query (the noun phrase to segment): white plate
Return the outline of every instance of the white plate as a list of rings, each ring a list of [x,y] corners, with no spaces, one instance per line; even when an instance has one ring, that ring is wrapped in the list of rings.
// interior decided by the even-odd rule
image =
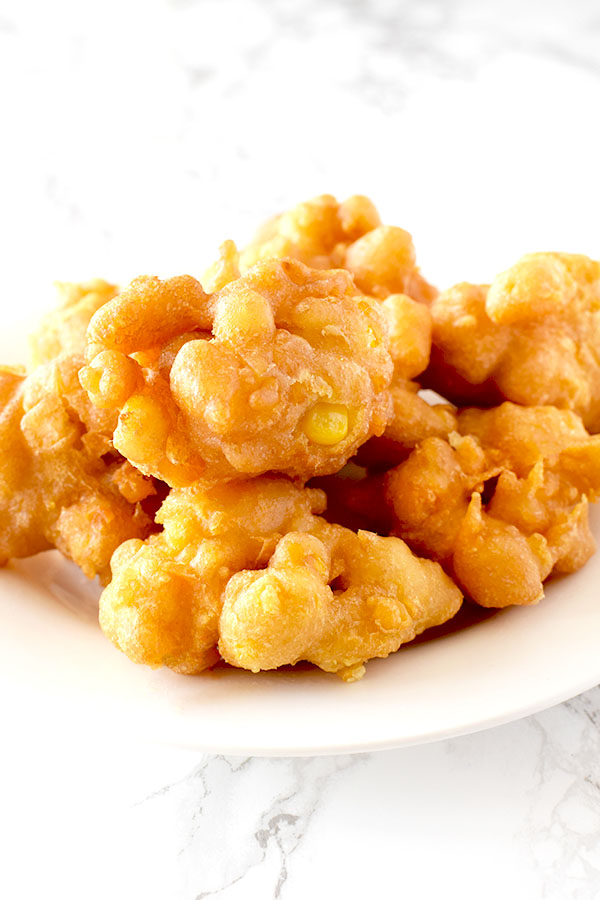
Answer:
[[[461,620],[463,627],[405,647],[389,659],[369,662],[365,679],[351,685],[309,668],[257,675],[225,668],[197,677],[178,676],[168,671],[153,671],[132,664],[103,637],[96,621],[97,588],[53,552],[15,565],[0,573],[0,682],[4,687],[3,725],[17,731],[33,722],[39,739],[46,732],[83,730],[101,740],[142,739],[230,754],[291,755],[350,752],[398,747],[457,735],[508,722],[571,697],[600,682],[600,552],[578,574],[550,583],[540,606],[466,615]],[[600,510],[594,509],[591,516],[596,537],[600,537]]]

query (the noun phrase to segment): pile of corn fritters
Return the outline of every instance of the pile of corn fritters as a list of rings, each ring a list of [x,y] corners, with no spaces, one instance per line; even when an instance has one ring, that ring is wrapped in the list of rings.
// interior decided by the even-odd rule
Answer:
[[[570,573],[584,565],[596,549],[588,522],[588,503],[600,497],[600,263],[578,255],[542,252],[524,257],[488,285],[458,284],[440,293],[420,274],[410,233],[382,223],[373,203],[359,195],[340,203],[325,194],[270,220],[243,251],[227,240],[204,277],[139,277],[123,290],[101,280],[61,287],[62,301],[32,336],[30,366],[0,368],[0,563],[55,547],[103,585],[99,621],[106,635],[135,662],[195,675],[221,661],[255,672],[305,660],[350,682],[363,676],[367,659],[386,656],[425,630],[453,618],[465,597],[484,607],[536,604],[551,573]]]

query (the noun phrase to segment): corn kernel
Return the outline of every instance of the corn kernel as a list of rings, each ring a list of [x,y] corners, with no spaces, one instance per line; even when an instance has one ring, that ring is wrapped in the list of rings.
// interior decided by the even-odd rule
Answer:
[[[314,443],[327,446],[331,446],[337,444],[347,436],[349,428],[348,408],[342,405],[325,402],[319,402],[307,412],[303,419],[302,428],[307,438]]]
[[[93,398],[95,400],[100,397],[99,385],[102,374],[100,369],[89,366],[84,366],[79,373],[79,380],[81,385]]]
[[[164,452],[169,433],[169,423],[159,403],[151,397],[141,394],[134,394],[126,403],[121,412],[117,429],[115,433],[115,444],[122,453],[134,462],[141,462],[161,456]]]
[[[221,296],[216,308],[213,332],[215,338],[231,342],[266,340],[275,333],[275,325],[273,313],[270,303],[266,298],[257,292],[249,289],[238,289],[234,294],[225,292]]]
[[[279,395],[278,384],[275,378],[271,377],[266,379],[260,387],[251,394],[248,399],[249,406],[255,411],[259,411],[271,409],[279,401]]]
[[[394,604],[387,601],[379,601],[375,600],[373,612],[373,617],[375,622],[382,631],[389,632],[398,629],[403,625],[408,625],[408,618],[404,607],[400,604]]]
[[[95,405],[101,408],[116,408],[123,405],[127,399],[142,384],[142,378],[139,366],[136,362],[118,351],[106,350],[99,353],[88,366],[82,368],[79,374],[80,383],[88,393]]]

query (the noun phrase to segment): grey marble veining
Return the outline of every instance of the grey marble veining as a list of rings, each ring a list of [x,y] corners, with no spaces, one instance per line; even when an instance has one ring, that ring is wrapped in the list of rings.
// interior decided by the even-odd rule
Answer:
[[[360,897],[365,890],[383,894],[400,870],[412,897],[432,897],[444,888],[449,896],[532,898],[588,898],[600,896],[600,731],[600,692],[598,688],[559,707],[501,728],[436,744],[377,754],[307,759],[238,759],[205,756],[188,776],[149,795],[131,811],[133,828],[154,839],[156,872],[151,872],[146,889],[158,883],[157,898],[171,885],[179,898],[304,897],[307,891],[338,889],[348,897]],[[167,833],[170,837],[169,853],[160,857]]]

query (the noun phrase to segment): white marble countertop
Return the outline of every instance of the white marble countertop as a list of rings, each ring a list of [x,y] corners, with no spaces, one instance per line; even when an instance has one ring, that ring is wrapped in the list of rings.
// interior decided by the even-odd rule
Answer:
[[[558,900],[600,897],[600,688],[528,719],[466,737],[408,749],[350,756],[279,759],[215,757],[153,746],[89,747],[82,738],[67,745],[54,735],[25,747],[10,739],[3,745],[3,862],[0,874],[2,896],[24,898],[42,896],[160,900],[197,900],[208,897],[238,900],[342,896],[350,898],[401,896],[427,900],[438,896],[500,900]]]
[[[98,275],[119,279],[145,271],[200,271],[224,236],[243,239],[256,222],[282,207],[319,192],[372,194],[386,219],[412,230],[424,271],[435,281],[486,279],[526,250],[554,248],[600,252],[600,204],[600,9],[597,0],[404,0],[108,0],[86,3],[79,0],[0,0],[0,61],[3,138],[0,147],[0,234],[3,250],[3,326],[15,334],[15,362],[33,312],[50,303],[49,282]],[[169,900],[397,896],[539,900],[600,898],[600,688],[556,708],[501,728],[437,744],[371,755],[299,759],[234,759],[153,746],[90,746],[83,735],[38,735],[33,721],[23,733],[3,735],[0,896]]]

